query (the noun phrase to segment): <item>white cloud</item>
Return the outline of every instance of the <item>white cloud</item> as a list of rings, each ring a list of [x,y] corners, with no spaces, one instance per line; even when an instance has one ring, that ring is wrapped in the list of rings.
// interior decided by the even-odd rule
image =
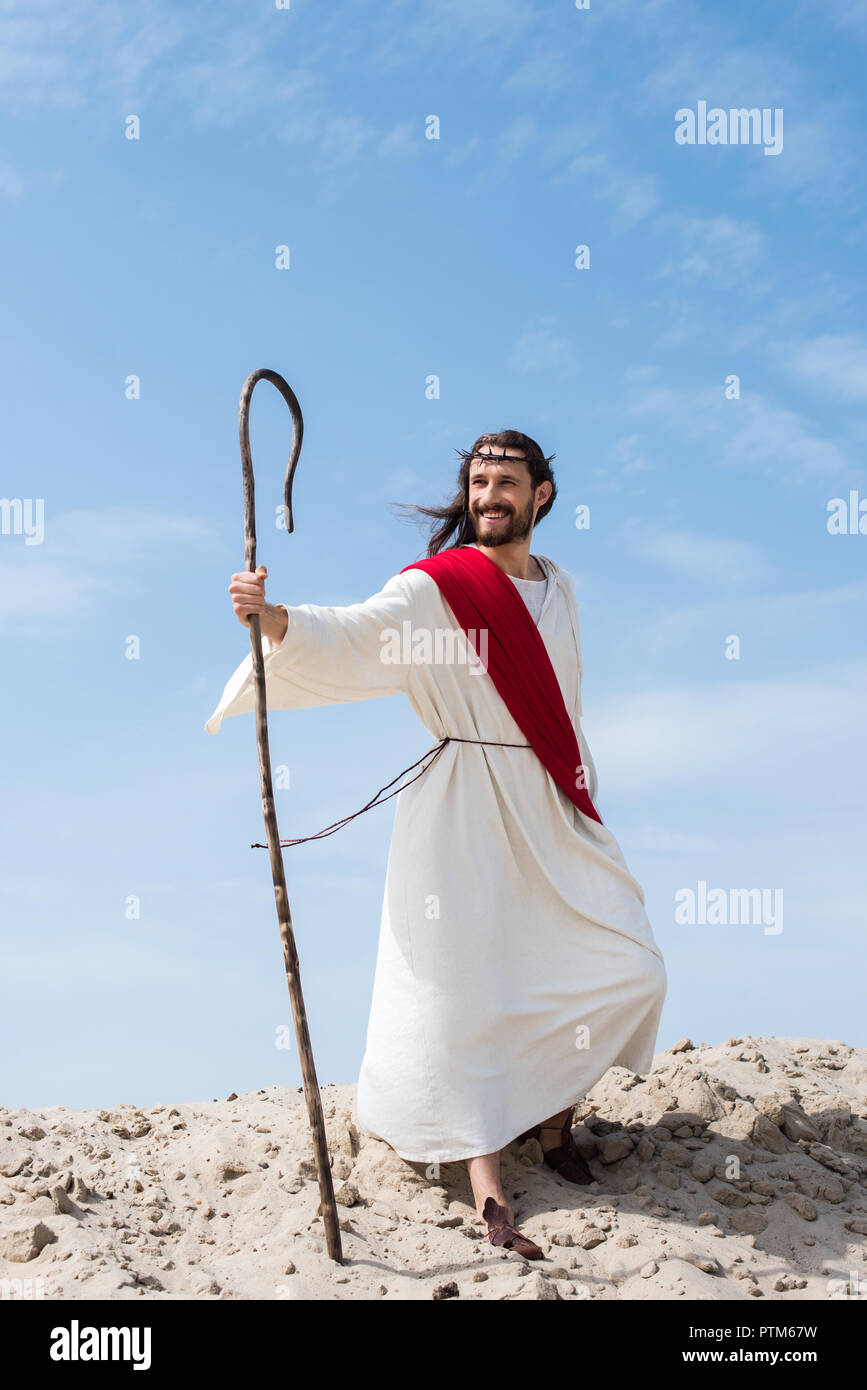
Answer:
[[[630,545],[646,558],[687,577],[708,582],[719,588],[739,588],[766,582],[774,576],[776,570],[756,545],[742,540],[665,529],[644,523],[641,530],[634,526],[628,529]]]
[[[847,475],[852,465],[845,453],[833,441],[823,438],[808,421],[794,411],[774,405],[760,396],[747,396],[733,404],[736,413],[728,417],[730,428],[722,451],[721,462],[728,467],[763,469],[795,482],[803,482],[813,478],[832,478]]]
[[[590,196],[612,204],[616,224],[621,228],[631,227],[653,213],[661,202],[660,181],[656,176],[642,172],[632,173],[625,169],[621,159],[601,150],[578,155],[569,162],[568,179],[575,184],[580,197]]]
[[[770,42],[737,43],[713,11],[708,19],[692,10],[688,40],[682,41],[672,32],[672,42],[663,48],[664,59],[650,71],[638,88],[645,106],[669,124],[673,142],[676,109],[695,106],[699,99],[724,109],[757,108],[783,111],[783,150],[778,156],[764,157],[758,149],[736,153],[760,157],[732,160],[730,149],[716,146],[681,151],[688,157],[699,156],[705,169],[719,169],[728,184],[738,177],[751,192],[777,185],[793,194],[811,198],[818,194],[844,202],[850,198],[852,178],[858,179],[861,163],[859,127],[844,99],[837,99],[831,86],[823,86],[821,68],[797,61],[781,45]]]
[[[636,793],[691,783],[701,784],[710,795],[716,786],[720,800],[758,792],[770,802],[792,797],[815,806],[818,821],[826,782],[839,785],[841,778],[857,789],[867,773],[867,752],[863,737],[864,688],[867,683],[867,662],[862,659],[810,676],[750,681],[729,662],[728,680],[702,686],[671,686],[610,697],[585,721],[592,752],[600,774],[600,794],[609,778]]]
[[[662,386],[650,387],[628,407],[634,415],[656,416],[681,438],[689,441],[704,440],[706,448],[719,449],[719,462],[725,467],[763,470],[791,483],[800,483],[819,478],[838,478],[850,475],[851,464],[844,451],[833,441],[822,437],[817,427],[795,411],[777,405],[758,394],[751,393],[747,384],[742,383],[743,396],[737,400],[726,400],[721,383],[718,388],[691,390]]]
[[[18,169],[6,160],[0,160],[0,196],[11,202],[17,201],[23,192],[24,186],[22,177]]]
[[[578,368],[571,342],[557,330],[556,321],[554,315],[544,315],[517,335],[508,360],[510,370],[521,372],[543,371],[553,372],[559,377],[577,372]]]
[[[649,468],[646,455],[640,443],[642,436],[638,434],[630,434],[617,441],[612,452],[614,462],[621,467],[623,474],[641,473],[646,472]]]
[[[836,0],[835,4],[829,7],[825,13],[828,20],[845,29],[849,34],[853,34],[863,40],[867,40],[867,6],[863,0]]]
[[[867,605],[867,580],[821,589],[802,589],[739,595],[734,609],[739,630],[751,632],[753,641],[772,640],[787,632],[822,631],[830,619]],[[644,644],[646,649],[658,654],[667,650],[684,650],[696,640],[704,640],[709,632],[729,632],[733,613],[732,599],[728,595],[706,601],[683,604],[675,608],[666,607],[659,615],[642,616],[641,630],[634,633],[630,644]],[[860,620],[856,611],[851,620],[857,624]]]
[[[507,164],[512,163],[524,154],[535,144],[539,144],[541,137],[533,117],[521,116],[509,124],[497,141],[497,153],[500,160]]]
[[[867,344],[856,334],[824,334],[795,348],[792,360],[793,369],[806,381],[823,386],[833,394],[849,400],[867,401]]]
[[[215,526],[197,517],[173,516],[134,508],[78,509],[52,516],[49,505],[46,509],[43,542],[28,546],[21,535],[0,535],[0,615],[14,624],[33,620],[86,618],[120,592],[130,592],[165,582],[166,571],[182,562],[185,552],[216,548],[218,541]]]
[[[764,248],[764,235],[756,224],[724,215],[703,218],[667,213],[655,220],[655,226],[664,236],[680,238],[682,249],[678,258],[666,262],[657,273],[660,279],[678,273],[693,279],[705,278],[742,290],[749,284],[748,278],[761,261]]]

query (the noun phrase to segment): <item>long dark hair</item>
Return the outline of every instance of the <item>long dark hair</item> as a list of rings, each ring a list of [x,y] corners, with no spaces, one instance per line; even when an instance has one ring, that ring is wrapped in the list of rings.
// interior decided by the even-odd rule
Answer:
[[[469,477],[470,461],[482,445],[521,449],[530,474],[534,491],[543,482],[549,482],[552,487],[551,497],[538,509],[535,521],[536,526],[551,510],[557,495],[557,488],[550,465],[556,454],[545,457],[537,441],[514,429],[480,435],[469,450],[455,449],[461,460],[457,483],[457,491],[451,501],[440,507],[427,507],[414,504],[394,504],[399,508],[430,518],[433,523],[427,548],[427,556],[431,557],[444,549],[455,548],[474,543],[477,538],[469,511]]]

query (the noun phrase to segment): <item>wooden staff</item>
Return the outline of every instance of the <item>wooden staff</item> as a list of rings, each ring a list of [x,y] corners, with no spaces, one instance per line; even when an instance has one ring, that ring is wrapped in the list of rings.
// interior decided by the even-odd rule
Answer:
[[[251,613],[248,620],[255,677],[256,725],[261,793],[279,925],[310,1128],[312,1133],[328,1255],[342,1265],[342,1251],[321,1100],[302,993],[298,959],[291,918],[273,794],[267,718],[265,671],[259,614]],[[279,390],[290,409],[293,425],[293,439],[284,481],[283,497],[286,532],[293,532],[292,483],[302,443],[303,421],[297,397],[281,375],[266,368],[251,372],[243,385],[239,408],[239,432],[243,475],[245,522],[245,569],[254,573],[256,566],[256,543],[254,482],[249,436],[249,408],[254,387],[259,380],[268,380]]]

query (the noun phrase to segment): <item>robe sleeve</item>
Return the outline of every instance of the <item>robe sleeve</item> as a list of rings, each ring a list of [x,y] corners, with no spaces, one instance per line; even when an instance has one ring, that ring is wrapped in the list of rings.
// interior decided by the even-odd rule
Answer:
[[[263,636],[267,709],[300,708],[390,696],[407,690],[412,666],[388,658],[405,621],[411,622],[419,591],[411,573],[394,575],[379,592],[363,602],[346,606],[296,605],[276,604],[288,613],[288,626],[282,642],[276,646]],[[218,733],[223,717],[255,711],[255,684],[252,656],[250,651],[226,684],[218,705],[204,727],[211,734]]]

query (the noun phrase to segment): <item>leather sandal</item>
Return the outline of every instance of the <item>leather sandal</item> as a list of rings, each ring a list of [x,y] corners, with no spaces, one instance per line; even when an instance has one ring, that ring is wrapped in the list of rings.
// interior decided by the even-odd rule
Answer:
[[[482,1215],[488,1227],[488,1239],[492,1245],[509,1249],[529,1260],[544,1258],[542,1249],[531,1240],[523,1235],[512,1225],[508,1224],[508,1212],[506,1207],[497,1203],[490,1195],[485,1202]]]
[[[597,1180],[580,1153],[572,1136],[572,1113],[571,1109],[561,1128],[561,1143],[552,1149],[542,1150],[546,1164],[566,1180],[579,1185],[589,1185]],[[537,1127],[541,1135],[541,1126]]]

